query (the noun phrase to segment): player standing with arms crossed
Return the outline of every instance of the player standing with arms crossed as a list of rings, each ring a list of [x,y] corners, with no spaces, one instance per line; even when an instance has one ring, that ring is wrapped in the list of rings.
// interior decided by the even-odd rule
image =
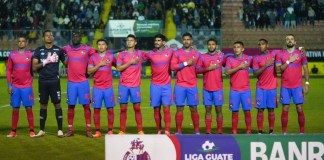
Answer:
[[[222,67],[225,63],[225,57],[223,53],[217,50],[217,40],[212,38],[207,41],[208,52],[206,54],[202,54],[198,61],[197,66],[197,73],[203,73],[203,102],[205,106],[205,114],[206,134],[211,134],[212,118],[212,105],[214,104],[217,116],[216,120],[217,124],[217,133],[222,134],[223,117],[222,110],[222,106],[224,102],[223,86],[222,71]]]
[[[101,137],[100,126],[100,112],[103,100],[105,106],[107,110],[108,130],[107,134],[113,134],[114,115],[114,111],[115,101],[113,88],[112,83],[113,83],[112,74],[112,66],[116,66],[116,59],[113,54],[113,50],[108,50],[108,42],[104,39],[98,39],[97,42],[98,48],[98,52],[93,54],[90,58],[88,66],[88,74],[94,74],[93,78],[94,80],[94,84],[92,94],[92,105],[94,109],[94,115],[93,115],[96,131],[96,133],[92,136],[95,138]]]
[[[29,129],[30,129],[29,133],[30,137],[35,137],[34,128],[34,119],[32,107],[34,104],[34,97],[32,85],[33,84],[32,67],[32,52],[27,49],[28,43],[27,37],[24,35],[20,35],[18,38],[18,49],[11,52],[8,58],[6,73],[7,80],[8,84],[8,92],[10,95],[11,106],[13,107],[12,114],[12,128],[11,132],[6,136],[9,138],[16,137],[17,133],[16,131],[19,118],[19,113],[21,101],[25,107],[27,115],[27,119],[29,124]]]
[[[308,64],[307,57],[299,50],[295,48],[296,42],[294,34],[287,34],[286,37],[287,50],[280,50],[276,55],[276,69],[282,73],[281,83],[280,100],[283,107],[281,116],[282,130],[283,134],[287,133],[288,118],[288,114],[291,97],[293,101],[296,106],[296,110],[298,114],[298,121],[300,129],[300,134],[304,134],[305,120],[303,109],[304,97],[304,93],[309,93],[309,77]],[[304,70],[305,84],[303,91],[302,72],[302,68]]]

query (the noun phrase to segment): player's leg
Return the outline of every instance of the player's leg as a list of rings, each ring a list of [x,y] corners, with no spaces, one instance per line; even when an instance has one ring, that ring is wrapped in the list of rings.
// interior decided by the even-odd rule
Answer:
[[[48,82],[43,82],[39,80],[39,93],[40,111],[40,130],[36,136],[34,137],[41,137],[45,135],[45,124],[47,117],[47,109],[50,92],[49,89],[50,84],[49,86]]]
[[[100,114],[103,98],[103,90],[99,89],[95,87],[93,87],[92,94],[92,106],[94,110],[93,117],[96,131],[94,135],[92,136],[96,138],[101,137],[100,126]]]
[[[220,90],[213,92],[214,106],[215,106],[216,114],[217,130],[217,132],[218,134],[222,134],[223,118],[222,110],[222,106],[224,103],[224,96],[222,88],[221,90]]]
[[[300,129],[300,133],[302,134],[304,133],[305,123],[305,118],[303,108],[304,99],[303,88],[301,87],[297,87],[299,88],[292,89],[293,99],[295,105],[296,103],[296,108],[298,116],[298,121]]]
[[[167,84],[168,85],[163,86],[162,93],[162,101],[164,116],[165,129],[165,133],[166,135],[170,135],[171,116],[170,112],[170,108],[172,101],[172,88],[171,83]]]
[[[237,134],[238,132],[238,124],[239,118],[238,120],[239,116],[240,99],[239,95],[240,96],[239,92],[232,90],[230,90],[229,103],[230,101],[229,105],[229,108],[232,112],[232,134]]]
[[[288,118],[288,114],[289,110],[290,101],[292,94],[291,89],[286,88],[282,87],[281,86],[280,101],[282,105],[281,123],[282,125],[282,133],[285,134],[287,133]]]
[[[29,133],[30,137],[34,137],[35,136],[34,129],[34,117],[32,107],[34,104],[34,98],[33,91],[32,87],[28,87],[21,90],[22,96],[22,102],[24,107],[25,105],[25,109],[27,114],[27,120],[29,124],[30,131]]]
[[[115,101],[113,88],[111,87],[112,88],[105,89],[104,92],[104,102],[107,109],[107,116],[108,126],[108,130],[107,134],[113,134],[114,117],[114,113]]]
[[[118,90],[118,101],[120,104],[120,130],[119,134],[124,134],[126,131],[127,112],[128,105],[129,89],[126,87],[122,85],[119,85]]]
[[[17,136],[16,129],[17,131],[17,126],[19,118],[19,113],[21,101],[21,96],[20,89],[16,88],[17,87],[12,86],[12,93],[10,98],[12,109],[12,125],[11,132],[6,136],[9,138],[15,137]]]
[[[182,134],[182,130],[183,114],[183,110],[184,108],[186,95],[185,88],[175,85],[174,90],[174,100],[176,107],[177,107],[175,116],[176,128],[176,134]]]
[[[251,134],[252,130],[251,132],[251,126],[252,122],[251,122],[252,120],[250,111],[252,107],[252,97],[251,90],[249,90],[241,92],[241,97],[240,95],[243,110],[244,112],[246,128],[246,132],[247,134]]]
[[[187,100],[189,108],[190,108],[192,121],[193,122],[194,130],[196,134],[200,134],[199,116],[199,114],[197,110],[197,107],[199,103],[198,88],[196,87],[192,87],[194,88],[187,88],[186,91]]]
[[[277,90],[275,89],[271,89],[273,90],[267,90],[266,93],[267,100],[266,104],[268,111],[269,130],[269,133],[272,134],[273,132],[275,121],[275,114],[274,110],[277,106]]]
[[[78,83],[77,91],[78,93],[79,103],[83,105],[85,121],[86,125],[86,133],[87,135],[91,135],[91,115],[90,98],[90,87],[89,82],[90,81],[86,80],[85,81]]]
[[[158,132],[156,133],[160,134],[162,133],[161,120],[161,111],[160,113],[161,107],[162,93],[163,91],[161,86],[156,86],[158,85],[151,84],[150,87],[150,96],[151,104],[149,104],[153,107],[154,111],[154,118],[156,125],[157,130]]]
[[[138,134],[144,134],[142,126],[142,119],[141,106],[140,108],[141,104],[141,96],[140,87],[136,87],[134,88],[130,88],[130,97],[132,104],[133,102],[133,107],[135,114],[135,120],[137,124]]]
[[[255,104],[254,104],[256,109],[258,110],[256,119],[257,121],[258,133],[261,134],[263,133],[263,129],[264,115],[264,108],[266,108],[266,91],[264,89],[256,87],[258,88],[256,88],[255,99]]]
[[[77,102],[77,83],[72,82],[68,81],[67,86],[67,97],[68,111],[67,115],[68,121],[68,131],[65,136],[68,137],[73,136],[74,134],[74,129],[73,124],[75,112],[75,106]]]
[[[54,105],[55,109],[55,115],[58,127],[58,137],[64,137],[64,135],[62,129],[63,119],[63,115],[61,105],[61,95],[60,80],[53,82],[48,86],[50,90],[49,93],[50,93],[51,101]]]
[[[206,134],[211,134],[212,117],[212,99],[213,101],[212,92],[210,91],[206,91],[208,90],[203,89],[203,101],[205,108],[205,120],[206,130]]]

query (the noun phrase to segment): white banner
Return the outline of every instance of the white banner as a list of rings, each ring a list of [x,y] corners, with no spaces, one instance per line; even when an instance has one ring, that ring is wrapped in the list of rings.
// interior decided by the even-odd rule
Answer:
[[[132,34],[134,34],[134,26],[135,20],[109,20],[108,23],[108,25],[106,25],[106,32],[108,29],[108,37],[127,37],[127,35]]]
[[[137,159],[144,160],[176,160],[176,150],[174,145],[169,137],[165,135],[132,135],[105,135],[105,159],[108,160],[139,160]]]

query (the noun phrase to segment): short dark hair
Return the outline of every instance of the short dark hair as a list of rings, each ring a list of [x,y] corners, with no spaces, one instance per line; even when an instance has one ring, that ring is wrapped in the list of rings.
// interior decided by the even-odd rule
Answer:
[[[211,41],[215,42],[217,45],[217,40],[214,38],[209,38],[207,42],[207,44]]]
[[[136,42],[137,40],[137,39],[135,35],[133,34],[129,34],[126,38],[126,39],[130,38],[130,37],[135,39]]]
[[[96,43],[97,44],[100,42],[105,42],[106,44],[107,45],[108,45],[108,41],[106,39],[102,38],[100,39],[98,39]]]
[[[156,35],[155,34],[154,39],[159,38],[161,38],[162,41],[166,41],[167,40],[166,36],[160,33]]]
[[[295,39],[295,35],[290,33],[285,35],[287,36],[285,37],[289,36],[293,36]]]
[[[48,32],[52,33],[52,31],[50,30],[46,30],[44,31],[43,32],[43,37],[46,35],[44,34]]]
[[[191,34],[188,32],[187,32],[183,34],[182,37],[183,38],[186,36],[188,36],[192,39],[193,38]]]
[[[28,41],[29,40],[28,36],[24,33],[20,33],[18,36],[18,38],[23,38]]]
[[[236,45],[234,44],[239,44],[244,47],[244,43],[241,41],[236,41],[232,44]]]
[[[263,41],[264,42],[267,44],[268,44],[268,41],[265,39],[259,39],[259,42]]]

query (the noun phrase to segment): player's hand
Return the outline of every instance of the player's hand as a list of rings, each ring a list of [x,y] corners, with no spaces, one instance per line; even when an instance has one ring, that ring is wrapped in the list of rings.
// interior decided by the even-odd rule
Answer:
[[[306,49],[303,47],[299,47],[299,49],[302,53],[303,56],[306,57]]]
[[[139,62],[139,58],[135,58],[133,57],[130,61],[131,64],[137,64]]]
[[[107,65],[109,63],[109,59],[108,61],[106,60],[101,60],[99,63],[100,68],[101,67]]]
[[[290,56],[289,61],[291,63],[298,59],[298,55],[297,54],[293,54],[295,55]]]
[[[308,94],[309,90],[309,85],[306,84],[304,87],[304,93],[307,94]]]
[[[266,62],[265,66],[268,67],[273,65],[274,64],[274,60],[272,59],[268,59]]]
[[[247,62],[243,62],[239,65],[240,69],[248,69],[249,67],[248,63]]]
[[[8,88],[8,94],[12,95],[11,94],[13,93],[12,88],[10,85]]]
[[[59,57],[58,56],[57,54],[52,54],[54,55],[50,56],[50,60],[53,64],[53,62],[58,62]]]
[[[47,58],[42,62],[43,66],[43,67],[48,64],[51,63],[51,56],[49,52],[47,55]]]
[[[195,61],[192,59],[191,59],[187,61],[188,66],[190,66],[194,65]]]
[[[209,66],[207,68],[208,71],[213,70],[214,70],[219,67],[218,64],[215,63],[215,65],[212,61]]]

